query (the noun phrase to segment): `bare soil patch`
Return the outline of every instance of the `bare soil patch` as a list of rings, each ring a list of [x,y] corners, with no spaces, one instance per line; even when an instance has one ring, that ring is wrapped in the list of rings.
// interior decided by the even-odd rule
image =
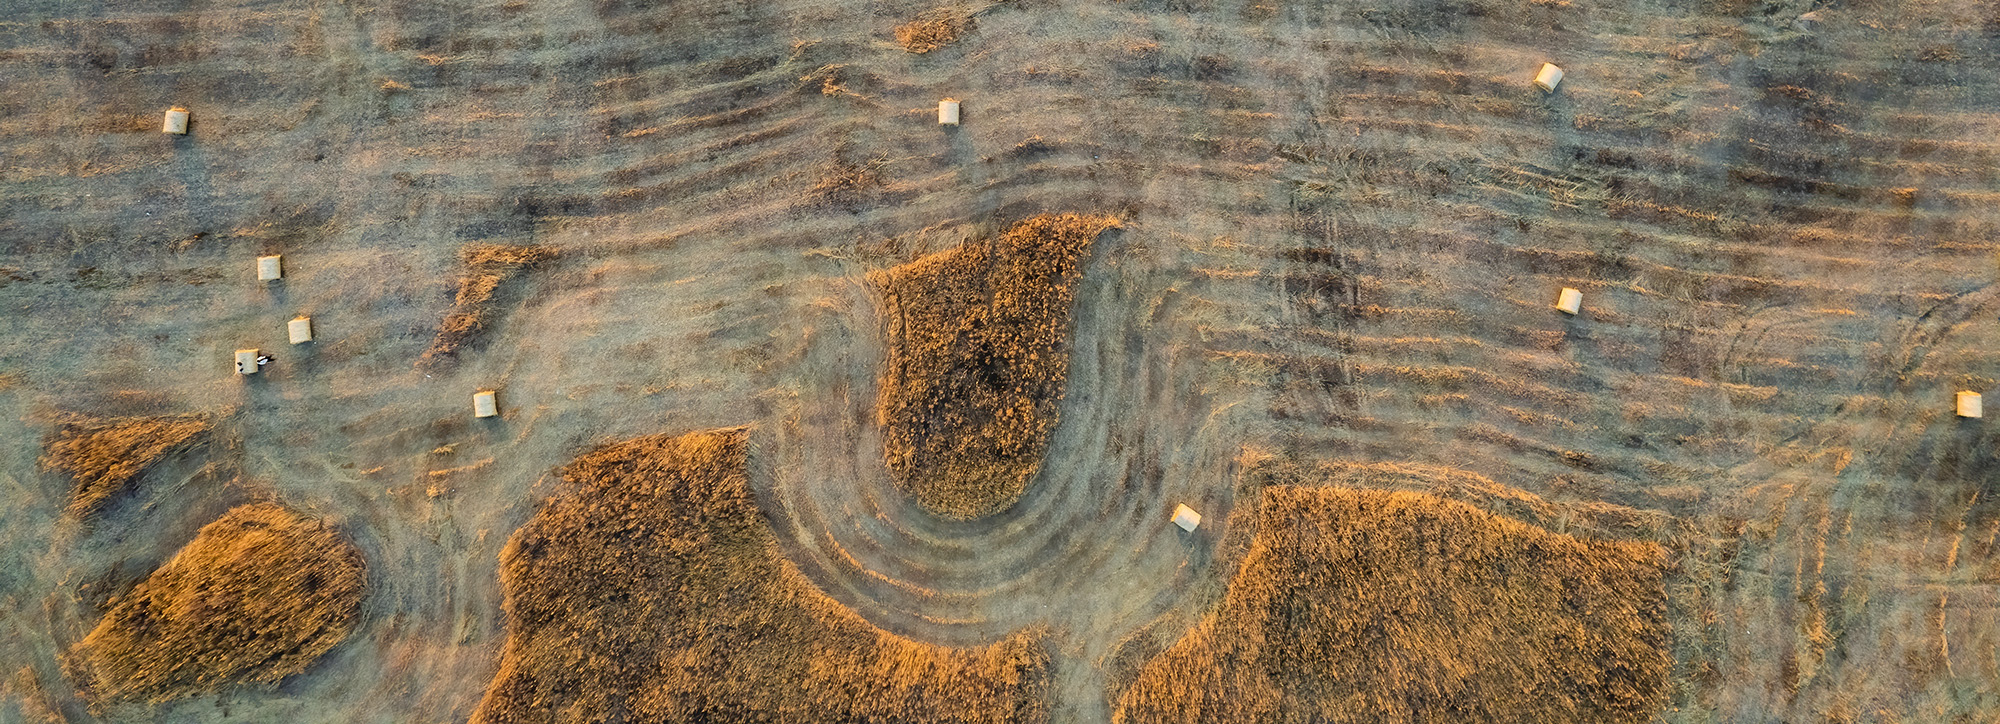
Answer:
[[[1042,454],[1059,417],[1058,408],[1067,375],[1075,289],[1094,238],[1118,223],[1107,216],[1041,215],[1013,226],[997,238],[980,240],[869,275],[881,298],[889,342],[878,410],[884,430],[885,460],[898,485],[934,514],[970,520],[1003,510],[1018,500],[1039,468]]]
[[[74,483],[66,512],[77,517],[88,516],[131,487],[146,469],[163,459],[199,442],[199,437],[210,428],[212,422],[204,415],[189,414],[176,416],[103,418],[68,416],[61,420],[46,442],[40,460],[42,468],[68,476]]]
[[[509,636],[499,672],[473,719],[474,723],[580,721],[1046,722],[1047,655],[1037,634],[1021,633],[984,648],[956,649],[919,643],[880,631],[818,591],[781,554],[748,486],[746,433],[738,429],[678,435],[654,435],[607,446],[578,458],[562,472],[573,491],[551,500],[510,541],[500,561]]]
[[[302,671],[348,636],[358,623],[365,584],[365,566],[358,550],[326,524],[271,503],[239,506],[205,527],[164,566],[114,603],[110,611],[70,655],[78,687],[97,705],[123,701],[156,703],[219,690],[232,684],[274,683]]]
[[[1637,722],[1649,720],[1662,699],[1669,671],[1663,549],[1651,543],[1590,541],[1557,534],[1437,497],[1418,493],[1279,486],[1264,491],[1259,534],[1220,606],[1176,645],[1147,665],[1117,703],[1117,722],[1410,722],[1437,721],[1523,722]]]

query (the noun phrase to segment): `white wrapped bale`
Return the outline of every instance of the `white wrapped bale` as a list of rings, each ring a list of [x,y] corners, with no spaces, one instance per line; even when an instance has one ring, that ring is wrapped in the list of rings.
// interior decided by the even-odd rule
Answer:
[[[1171,521],[1185,531],[1193,532],[1199,525],[1203,516],[1184,504],[1179,504]]]
[[[1579,314],[1582,296],[1579,290],[1572,288],[1563,288],[1555,305],[1557,309],[1571,315]]]
[[[177,106],[166,111],[162,131],[167,134],[186,135],[189,119],[189,112],[185,109]]]
[[[495,392],[491,390],[484,390],[476,393],[473,397],[475,417],[480,418],[487,418],[497,415],[497,403]]]
[[[262,281],[271,281],[282,278],[281,256],[277,255],[270,255],[257,258],[257,280]]]
[[[955,126],[959,125],[960,119],[960,102],[954,99],[947,98],[940,101],[938,108],[938,121],[940,125]]]
[[[1545,63],[1540,70],[1534,81],[1535,85],[1546,93],[1552,93],[1561,81],[1564,74],[1561,68],[1549,63]]]

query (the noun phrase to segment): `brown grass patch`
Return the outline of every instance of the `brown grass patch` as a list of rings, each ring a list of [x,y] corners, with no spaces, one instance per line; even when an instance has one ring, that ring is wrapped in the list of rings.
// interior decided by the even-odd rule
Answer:
[[[1017,501],[1038,469],[1050,434],[1056,425],[1067,372],[1074,294],[1093,240],[1117,221],[1103,216],[1044,215],[1020,222],[995,239],[983,239],[869,275],[880,295],[888,332],[888,360],[881,379],[878,413],[885,432],[885,460],[898,485],[927,509],[952,518],[970,519],[1003,510]]]
[[[1558,534],[1421,493],[1278,486],[1264,491],[1258,535],[1218,609],[1166,653],[1148,664],[1117,702],[1116,722],[1519,722],[1524,724],[1644,722],[1661,703],[1669,667],[1662,549],[1651,543],[1591,541]]]
[[[194,445],[211,424],[205,415],[189,414],[176,416],[112,418],[106,419],[72,416],[61,419],[45,444],[39,463],[43,468],[72,478],[73,486],[67,512],[75,517],[87,516],[100,510],[115,497],[129,489],[144,471],[160,460]]]
[[[918,54],[928,53],[955,42],[969,27],[969,22],[951,10],[937,10],[898,26],[893,30],[898,43],[909,53]]]
[[[963,723],[1043,722],[1048,657],[1037,636],[1025,632],[982,649],[952,649],[919,643],[881,632],[813,587],[782,554],[748,488],[745,432],[727,430],[633,439],[582,455],[562,471],[571,492],[553,498],[511,538],[500,559],[509,637],[499,671],[472,721],[496,724],[564,721],[954,722]]]
[[[523,272],[556,257],[557,251],[551,247],[532,245],[471,244],[461,248],[459,256],[465,269],[459,278],[452,308],[447,311],[432,344],[421,356],[417,364],[420,369],[434,369],[456,360],[459,351],[473,343],[484,328],[490,311],[490,301],[502,284]]]
[[[239,506],[205,527],[166,564],[117,601],[96,628],[72,652],[71,660],[79,685],[93,702],[134,701],[158,702],[213,691],[232,684],[273,683],[300,672],[347,637],[357,624],[366,577],[360,551],[325,524],[275,504]]]
[[[807,195],[814,204],[855,211],[881,199],[886,182],[882,168],[887,159],[872,159],[858,162],[852,159],[853,151],[849,144],[842,142],[835,150],[831,163],[821,171],[817,182]]]

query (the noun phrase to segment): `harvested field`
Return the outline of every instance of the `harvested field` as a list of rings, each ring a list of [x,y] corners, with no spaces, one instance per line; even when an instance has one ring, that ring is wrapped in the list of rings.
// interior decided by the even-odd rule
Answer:
[[[338,533],[321,522],[274,504],[252,504],[233,509],[220,519],[203,527],[193,541],[130,592],[119,597],[95,629],[70,653],[79,687],[97,706],[126,702],[157,703],[245,684],[274,684],[306,669],[347,637],[358,623],[366,579],[361,553]]]
[[[781,554],[751,494],[746,476],[747,434],[739,429],[679,435],[655,435],[610,445],[581,456],[562,471],[570,490],[549,501],[508,543],[501,561],[508,637],[499,670],[472,722],[498,724],[613,720],[678,721],[1044,723],[1047,656],[1037,635],[1025,632],[980,649],[950,649],[884,633],[820,593]]]
[[[1066,381],[1075,289],[1096,236],[1118,223],[1110,218],[1069,214],[1037,216],[1015,225],[993,239],[978,240],[869,276],[881,296],[888,341],[879,404],[887,467],[901,486],[931,512],[956,519],[972,519],[1004,510],[1018,500],[1039,469],[1049,437],[1059,420],[1058,407]]]
[[[1578,540],[1489,514],[1464,504],[1416,493],[1282,486],[1265,489],[1258,537],[1219,607],[1178,644],[1148,664],[1119,700],[1114,722],[1522,722],[1649,722],[1664,696],[1670,664],[1663,582],[1664,558],[1658,545]]]
[[[1666,548],[1673,670],[1655,717],[1664,722],[1990,722],[2000,717],[2000,426],[1952,416],[1952,392],[1999,387],[2000,61],[1992,0],[1244,0],[565,2],[11,1],[0,27],[0,444],[0,663],[0,721],[90,718],[60,662],[123,593],[236,503],[277,499],[338,521],[370,564],[369,609],[352,640],[276,690],[182,699],[122,718],[168,722],[463,723],[492,683],[506,642],[497,556],[556,483],[550,472],[592,445],[660,432],[755,425],[753,488],[781,550],[815,586],[882,631],[927,644],[982,648],[1029,628],[1048,631],[1050,722],[1101,724],[1150,655],[1171,648],[1221,600],[1255,532],[1251,458],[1301,465],[1300,483],[1431,491],[1553,532],[1654,541]],[[1022,218],[1062,213],[1115,215],[1123,230],[1098,240],[1076,296],[1067,381],[1037,474],[1013,506],[971,521],[934,514],[891,479],[878,407],[888,336],[868,274],[999,233]],[[36,464],[59,411],[143,418],[193,410],[216,416],[205,449],[172,454],[84,522],[66,514],[73,482]],[[455,298],[467,244],[560,248],[561,260],[495,285],[465,349],[418,369]],[[894,28],[943,7],[977,21],[948,46],[906,51]],[[281,358],[252,380],[228,374],[230,352],[255,346]],[[466,395],[501,387],[510,415],[475,421]],[[310,314],[318,340],[288,348],[283,322]],[[252,259],[282,253],[284,279],[257,283]],[[162,111],[190,108],[189,135],[160,133]],[[1530,85],[1545,61],[1568,71],[1555,94]],[[964,99],[964,124],[939,128],[936,103]],[[1166,520],[1184,502],[1206,517],[1187,535]],[[1584,292],[1575,317],[1549,308],[1561,288]]]
[[[39,463],[44,469],[67,476],[73,485],[66,511],[72,516],[84,517],[96,512],[116,497],[130,489],[150,466],[199,442],[200,436],[209,430],[211,422],[205,415],[189,414],[175,416],[98,419],[72,415],[61,419],[45,444]]]
[[[448,310],[430,347],[424,351],[418,362],[419,369],[432,369],[456,360],[460,350],[474,344],[493,313],[491,302],[500,286],[532,268],[556,257],[556,249],[543,246],[514,246],[491,244],[471,244],[460,249],[459,257],[464,269],[458,280],[452,307]]]

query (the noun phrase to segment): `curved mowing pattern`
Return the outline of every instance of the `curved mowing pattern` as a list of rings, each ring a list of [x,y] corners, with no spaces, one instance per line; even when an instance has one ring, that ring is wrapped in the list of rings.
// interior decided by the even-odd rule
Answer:
[[[994,514],[1016,503],[1035,475],[1059,415],[1057,406],[1067,377],[1074,292],[1094,238],[1118,222],[1109,218],[1068,214],[1038,216],[1017,224],[995,239],[982,239],[869,276],[882,295],[889,340],[888,355],[879,390],[886,462],[898,485],[932,513],[963,520]]]
[[[934,514],[898,487],[879,457],[884,430],[876,424],[877,373],[885,356],[878,305],[862,283],[827,284],[822,302],[790,319],[787,337],[801,341],[773,389],[813,392],[773,398],[775,423],[759,430],[759,473],[753,476],[784,551],[811,580],[877,626],[921,640],[969,646],[994,642],[1023,627],[1045,627],[1052,632],[1052,719],[1100,723],[1110,716],[1099,661],[1124,635],[1174,607],[1189,587],[1205,585],[1216,541],[1226,532],[1240,420],[1259,411],[1237,403],[1188,318],[1237,308],[1211,304],[1203,296],[1222,290],[1232,298],[1243,291],[1234,279],[1186,284],[1177,269],[1144,255],[1151,232],[1122,232],[1116,241],[1100,237],[1095,269],[1078,283],[1065,398],[1037,478],[1014,505],[993,515],[965,521]],[[1217,516],[1194,535],[1183,533],[1167,520],[1178,501]]]
[[[1416,493],[1280,486],[1265,491],[1259,534],[1219,609],[1167,652],[1148,664],[1121,698],[1114,722],[1325,722],[1640,722],[1650,720],[1663,695],[1669,666],[1662,549],[1654,544],[1588,541],[1552,533],[1434,496]]]
[[[236,508],[206,527],[170,561],[119,600],[75,652],[84,674],[79,679],[94,701],[162,701],[219,690],[228,684],[272,683],[301,672],[347,637],[358,623],[365,579],[361,552],[326,525],[274,504],[255,504]]]
[[[563,471],[574,492],[553,499],[511,539],[501,558],[509,636],[501,667],[472,721],[476,723],[599,721],[926,722],[990,724],[1043,722],[1047,656],[1034,634],[1022,633],[980,650],[952,649],[923,644],[882,632],[818,592],[782,557],[752,497],[745,477],[746,445],[743,430],[632,439],[582,456]]]
[[[778,2],[324,3],[14,0],[0,29],[7,259],[0,262],[0,446],[1,560],[17,596],[0,596],[0,660],[32,667],[54,708],[76,710],[57,658],[98,615],[74,589],[161,555],[154,510],[117,505],[72,554],[50,555],[68,486],[29,483],[47,409],[134,416],[201,405],[229,430],[216,467],[354,521],[384,623],[286,695],[233,697],[230,720],[291,721],[303,696],[330,720],[463,722],[477,705],[500,653],[497,554],[544,471],[571,458],[575,441],[754,422],[806,448],[770,454],[779,542],[827,593],[896,635],[986,644],[1035,619],[1054,622],[1059,686],[1182,590],[1208,590],[1200,537],[1228,530],[1230,490],[1215,456],[1245,439],[1279,457],[1459,467],[1548,500],[1630,506],[1673,518],[1675,673],[1662,721],[1699,724],[1752,713],[1780,721],[1993,721],[1991,641],[2000,640],[1995,425],[1951,417],[1950,393],[2000,381],[2000,290],[1991,273],[2000,235],[2000,65],[1991,0],[1848,0],[1797,23],[1813,2],[1510,0],[1008,2],[961,7],[978,28],[921,56],[896,45],[893,26],[941,3]],[[881,339],[871,320],[841,343],[822,301],[874,309],[859,275],[962,240],[966,229],[1051,211],[1111,212],[1129,225],[1080,286],[1151,265],[1146,287],[1079,309],[1067,396],[1039,478],[1012,509],[968,522],[929,516],[887,478],[874,420]],[[472,243],[549,245],[570,259],[495,299],[479,352],[463,354],[457,382],[410,370],[452,302],[457,249]],[[312,311],[321,338],[246,385],[220,374],[215,361],[294,311]],[[502,381],[523,415],[505,425],[471,425],[460,392]],[[245,261],[272,252],[298,262],[277,285],[256,286]],[[1164,519],[1183,498],[1210,518],[1186,539]],[[188,137],[159,133],[160,112],[175,104],[194,112]],[[1555,95],[1531,87],[1534,70],[1550,60],[1570,71]],[[942,96],[965,100],[964,126],[938,129],[934,106]],[[157,720],[221,720],[221,709],[191,701]],[[1179,618],[1147,629],[1146,652],[1177,641]],[[142,474],[191,479],[209,452]],[[1586,293],[1577,317],[1547,308],[1564,286]],[[1087,325],[1126,313],[1087,346]],[[1214,560],[1241,560],[1228,534]],[[13,683],[0,712],[31,696]]]

